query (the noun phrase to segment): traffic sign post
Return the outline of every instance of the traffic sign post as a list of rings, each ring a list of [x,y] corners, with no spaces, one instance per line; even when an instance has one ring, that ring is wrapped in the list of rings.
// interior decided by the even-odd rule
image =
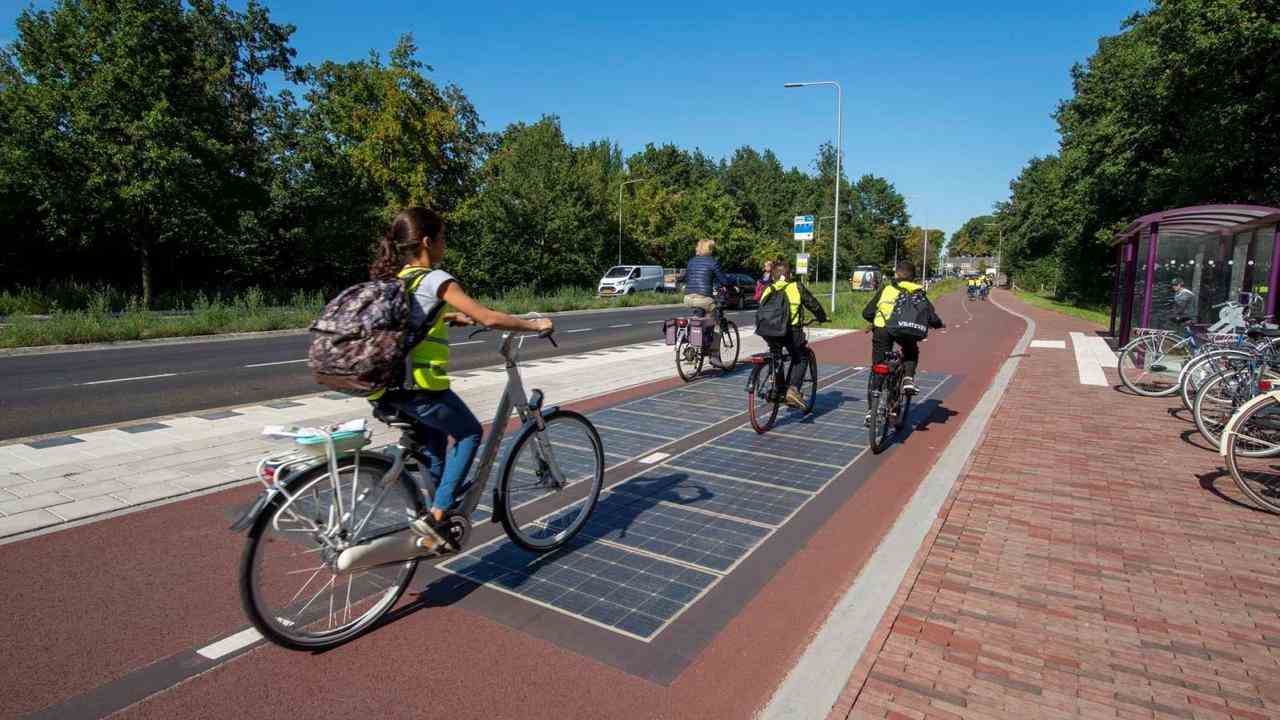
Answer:
[[[809,254],[805,253],[800,253],[796,254],[795,269],[796,274],[803,275],[808,275],[808,270]]]
[[[794,216],[794,239],[800,241],[812,241],[814,237],[814,227],[815,217],[812,215]]]

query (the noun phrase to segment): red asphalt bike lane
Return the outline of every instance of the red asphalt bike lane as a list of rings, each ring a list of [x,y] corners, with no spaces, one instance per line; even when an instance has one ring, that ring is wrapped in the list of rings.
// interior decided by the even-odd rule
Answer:
[[[748,717],[766,703],[991,381],[1024,329],[1023,321],[986,302],[968,302],[955,292],[936,301],[949,331],[934,333],[922,347],[922,370],[956,375],[954,388],[926,424],[883,455],[876,471],[771,578],[759,578],[764,586],[669,686],[655,684],[457,606],[423,607],[411,593],[403,603],[415,606],[399,619],[336,650],[321,654],[295,653],[265,644],[125,710],[123,717],[334,717],[358,712],[405,718],[446,711],[451,717],[644,718]],[[19,717],[81,695],[170,656],[202,646],[247,626],[238,598],[237,572],[245,537],[227,531],[227,509],[251,501],[258,487],[249,485],[6,545],[0,551],[0,600],[10,621],[0,626],[0,717]],[[864,366],[870,359],[869,335],[856,333],[813,345],[822,362]],[[680,385],[675,379],[571,405],[585,412]]]

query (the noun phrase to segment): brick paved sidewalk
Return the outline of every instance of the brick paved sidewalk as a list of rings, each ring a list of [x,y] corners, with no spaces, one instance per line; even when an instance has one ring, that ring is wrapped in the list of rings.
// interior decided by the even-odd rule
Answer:
[[[1177,400],[1135,398],[1110,388],[1079,384],[1068,332],[1096,331],[1088,322],[1029,307],[1001,291],[996,299],[1037,321],[1036,339],[1067,340],[1067,349],[1029,348],[984,436],[831,717],[842,718],[1280,718],[1280,518],[1251,508],[1198,435]]]

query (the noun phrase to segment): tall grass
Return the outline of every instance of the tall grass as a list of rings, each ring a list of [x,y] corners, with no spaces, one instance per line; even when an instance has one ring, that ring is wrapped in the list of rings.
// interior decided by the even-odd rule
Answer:
[[[230,300],[217,296],[195,295],[189,314],[173,316],[144,309],[135,298],[118,311],[112,309],[109,294],[93,295],[84,309],[66,311],[54,305],[45,320],[21,314],[12,316],[6,326],[0,327],[0,347],[4,348],[132,340],[275,330],[305,327],[313,321],[325,304],[320,291],[295,291],[283,305],[268,305],[263,291],[251,289]]]
[[[1020,299],[1036,307],[1083,319],[1105,326],[1110,325],[1110,306],[1102,304],[1093,304],[1061,301],[1047,295],[1023,290],[1014,290],[1015,295]]]
[[[0,348],[104,342],[306,328],[321,311],[326,301],[320,291],[294,291],[288,295],[251,288],[235,295],[221,292],[187,294],[169,297],[166,307],[184,312],[176,314],[142,308],[139,301],[106,287],[67,284],[45,293],[26,288],[0,293],[0,314],[7,315],[7,324],[0,327]],[[592,290],[569,288],[543,294],[525,286],[496,298],[480,298],[485,305],[515,314],[679,303],[683,296],[669,293],[639,293],[613,298],[598,298]]]

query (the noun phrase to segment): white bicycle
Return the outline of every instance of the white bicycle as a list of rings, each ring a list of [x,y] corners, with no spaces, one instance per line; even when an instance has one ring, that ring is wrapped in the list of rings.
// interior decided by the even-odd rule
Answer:
[[[421,559],[461,551],[471,532],[471,518],[482,501],[513,407],[522,423],[502,461],[492,496],[492,521],[501,523],[512,542],[538,554],[565,546],[584,525],[594,509],[604,481],[604,449],[598,432],[583,414],[544,405],[540,389],[526,395],[517,360],[526,336],[506,333],[499,349],[506,362],[508,381],[480,455],[475,476],[458,489],[458,498],[440,529],[444,542],[424,551],[421,532],[410,524],[427,510],[422,491],[435,492],[412,420],[394,411],[374,410],[377,418],[403,431],[401,439],[384,453],[363,450],[372,441],[361,420],[325,430],[302,433],[279,428],[274,434],[292,437],[297,447],[262,459],[257,472],[267,489],[231,529],[249,531],[240,569],[240,591],[245,612],[264,637],[288,649],[315,650],[338,646],[372,627],[402,597]]]

